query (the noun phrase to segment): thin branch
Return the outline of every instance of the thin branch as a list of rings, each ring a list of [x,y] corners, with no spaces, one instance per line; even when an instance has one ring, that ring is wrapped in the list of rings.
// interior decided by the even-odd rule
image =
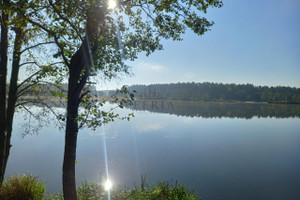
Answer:
[[[45,83],[52,86],[57,87],[55,88],[59,89],[64,92],[67,93],[67,90],[66,90],[62,88],[56,84],[46,81],[39,81],[39,83]]]
[[[41,72],[41,70],[40,70],[36,72],[26,79],[20,83],[17,87],[18,88],[19,88],[25,83]]]
[[[34,84],[30,84],[25,87],[19,91],[17,93],[17,98],[19,98],[22,94],[23,92],[24,94],[24,90],[25,91],[29,88],[39,83],[32,83]]]
[[[41,104],[47,107],[52,113],[52,115],[53,113],[58,120],[58,116],[59,117],[56,113],[52,108],[53,107],[51,107],[46,103],[43,102],[40,98],[40,96],[36,95],[37,99],[38,97],[39,102],[36,103]],[[59,119],[58,121],[60,122]]]
[[[155,21],[155,20],[150,13],[148,13],[142,5],[140,5],[141,9],[146,13],[146,15],[154,21]],[[148,9],[149,9],[149,8],[148,7]]]
[[[55,44],[55,42],[53,41],[49,42],[47,42],[39,43],[35,45],[28,47],[21,51],[20,54],[21,54],[30,49],[37,47],[41,45],[50,44]]]
[[[16,107],[21,106],[27,111],[35,118],[38,119],[38,117],[37,117],[25,107],[25,105],[30,103],[35,104],[40,104],[48,108],[53,115],[58,119],[59,115],[58,116],[54,110],[53,110],[51,106],[50,106],[46,103],[42,102],[42,100],[40,99],[38,99],[39,101],[30,100],[18,103],[17,105],[16,103]],[[61,125],[63,124],[58,120]]]
[[[34,25],[35,25],[39,27],[48,33],[54,35],[55,42],[57,46],[58,46],[61,51],[61,54],[65,63],[69,68],[70,66],[70,65],[67,58],[65,56],[63,52],[63,49],[60,44],[58,40],[58,37],[57,37],[55,32],[48,29],[44,26],[36,22],[29,18],[27,18],[28,21]]]
[[[36,14],[44,9],[48,8],[46,7],[48,6],[43,6],[39,8],[35,10],[34,10],[26,15],[31,16],[33,16],[31,15]]]
[[[82,102],[83,97],[87,95],[89,92],[90,91],[85,91],[87,92],[82,93],[79,98],[79,102]]]
[[[70,68],[70,63],[69,63],[67,58],[66,57],[63,52],[64,52],[63,46],[62,48],[58,40],[58,37],[55,35],[54,37],[56,45],[57,45],[61,52],[62,57],[66,65]]]
[[[52,1],[53,0],[49,0],[49,3],[53,9],[58,15],[61,19],[68,23],[76,33],[81,40],[82,42],[83,40],[83,39],[80,35],[80,34],[75,26],[70,22],[68,18],[64,17],[61,13],[61,12],[58,11],[54,5]]]
[[[36,22],[29,18],[26,18],[30,23],[36,26],[37,26],[48,33],[50,33],[54,34],[54,32],[48,29],[44,26]],[[24,15],[23,17],[25,17]]]
[[[19,67],[24,66],[22,65],[35,64],[40,67],[39,63],[38,65],[37,62],[33,61],[31,62],[26,62],[19,65]]]
[[[28,113],[36,119],[38,120],[38,117],[33,114],[29,109],[27,109],[25,105],[21,104],[18,105],[17,103],[16,108],[18,106],[22,106]]]
[[[86,116],[85,117],[84,121],[81,121],[83,122],[79,125],[79,129],[83,127],[84,125],[84,123],[85,125],[88,120],[89,114],[90,114],[90,110],[88,110],[88,112]]]

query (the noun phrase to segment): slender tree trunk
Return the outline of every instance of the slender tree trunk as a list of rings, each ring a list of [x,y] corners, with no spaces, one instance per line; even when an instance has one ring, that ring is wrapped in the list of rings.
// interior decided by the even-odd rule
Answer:
[[[1,27],[1,33],[0,66],[0,99],[1,97],[0,104],[0,160],[0,187],[1,187],[4,177],[11,146],[11,140],[13,120],[17,98],[17,91],[18,87],[17,85],[19,73],[20,57],[20,53],[21,47],[23,43],[24,33],[23,27],[15,27],[15,36],[13,53],[12,70],[10,80],[9,91],[7,95],[6,76],[7,78],[7,61],[8,39],[8,26],[7,28],[8,15],[3,12],[1,18],[2,16]],[[5,0],[1,2],[3,3],[9,4],[11,2],[9,0]],[[20,7],[26,5],[26,1],[22,1]],[[6,96],[8,95],[8,101]]]
[[[5,168],[5,158],[7,134],[6,112],[6,98],[7,84],[6,86],[7,78],[7,62],[8,40],[8,26],[7,22],[8,18],[8,14],[3,11],[2,10],[1,19],[1,34],[0,55],[0,188],[1,186],[4,178]],[[9,1],[1,1],[1,3],[6,3]]]
[[[11,73],[8,98],[7,115],[7,133],[6,146],[6,150],[4,168],[5,169],[7,165],[8,158],[10,153],[11,143],[12,130],[14,114],[15,114],[15,107],[17,100],[18,81],[20,64],[20,60],[21,54],[20,56],[21,47],[23,43],[24,34],[24,30],[21,28],[17,28],[15,31],[16,35],[15,36],[14,48],[13,53],[12,72]]]

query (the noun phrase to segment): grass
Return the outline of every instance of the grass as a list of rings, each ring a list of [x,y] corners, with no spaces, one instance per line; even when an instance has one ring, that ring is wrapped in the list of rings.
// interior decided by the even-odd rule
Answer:
[[[180,185],[175,184],[175,186],[166,182],[162,182],[155,186],[149,187],[144,188],[146,189],[139,188],[141,189],[135,188],[134,188],[128,191],[124,191],[119,195],[119,199],[122,200],[152,200],[198,200],[200,199],[197,195],[193,193],[189,193],[187,187]]]
[[[43,199],[46,191],[46,187],[45,184],[38,180],[37,177],[30,175],[13,175],[3,182],[2,186],[0,190],[0,199],[3,200],[39,200]]]
[[[198,200],[200,199],[197,195],[192,192],[189,192],[187,187],[177,184],[171,184],[167,182],[161,182],[154,186],[149,186],[145,183],[146,181],[146,176],[142,177],[141,187],[139,188],[136,186],[129,190],[121,190],[120,187],[114,187],[110,192],[111,196],[111,200]],[[35,177],[31,175],[15,175],[6,180],[5,180],[0,191],[0,200],[5,200],[63,200],[63,196],[61,192],[52,194],[49,196],[45,197],[45,184],[40,181]],[[92,182],[91,184],[86,181],[81,184],[77,189],[78,200],[107,200],[107,191],[105,191],[103,185]]]

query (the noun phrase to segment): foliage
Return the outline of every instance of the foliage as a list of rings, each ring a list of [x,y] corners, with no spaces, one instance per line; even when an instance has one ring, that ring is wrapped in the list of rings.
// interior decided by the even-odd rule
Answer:
[[[34,6],[30,11],[30,15],[24,14],[27,22],[38,29],[40,34],[45,36],[45,41],[54,41],[55,45],[52,49],[54,58],[64,62],[64,65],[44,67],[56,77],[65,77],[70,75],[68,73],[70,68],[72,59],[82,46],[87,39],[89,50],[85,66],[80,73],[78,82],[84,82],[85,76],[88,76],[86,82],[89,83],[101,76],[100,80],[110,79],[129,73],[128,68],[130,68],[123,63],[127,60],[135,60],[140,52],[144,52],[148,55],[157,50],[162,50],[161,38],[177,40],[181,40],[184,33],[189,29],[199,35],[203,35],[207,31],[209,31],[214,22],[208,20],[200,13],[206,13],[209,7],[220,7],[224,4],[219,0],[182,1],[174,0],[170,1],[122,0],[117,1],[117,8],[113,10],[107,8],[108,1],[104,0],[90,1],[92,0],[72,1],[65,0],[57,1],[50,0],[48,1],[30,1]],[[111,121],[120,115],[99,111],[103,102],[91,102],[92,96],[87,95],[85,98],[80,98],[80,105],[85,111],[82,110],[77,119],[81,126],[85,125],[93,128],[107,122]],[[91,84],[86,84],[82,94],[88,93]],[[58,92],[53,92],[55,96],[60,96]],[[59,119],[66,119],[62,115]],[[59,74],[54,75],[56,72],[63,72]],[[93,77],[97,73],[97,78]]]
[[[175,186],[172,186],[171,184],[164,182],[161,183],[157,183],[159,184],[157,186],[149,187],[145,188],[144,190],[135,188],[129,191],[126,191],[120,194],[119,199],[122,200],[129,200],[133,199],[138,200],[168,200],[196,200],[200,198],[195,194],[193,193],[190,194],[185,186],[175,184]]]
[[[9,179],[4,181],[2,186],[0,190],[0,199],[3,200],[30,200],[39,200],[43,199],[45,194],[46,188],[45,184],[38,180],[38,178],[31,175],[14,175],[10,177],[9,178]]]
[[[251,84],[232,84],[210,83],[206,82],[202,83],[183,83],[165,84],[139,85],[133,85],[127,89],[136,91],[136,97],[143,98],[162,99],[177,100],[200,101],[246,101],[267,102],[290,103],[300,103],[300,88],[295,88],[280,86],[275,87],[259,86],[255,86]]]
[[[47,99],[42,97],[41,92],[47,89],[41,90],[41,81],[44,85],[50,82],[58,87],[58,83],[62,81],[60,69],[62,65],[59,61],[46,54],[50,45],[54,43],[42,33],[40,27],[31,25],[26,18],[26,16],[33,15],[40,6],[45,6],[45,1],[35,0],[2,0],[0,4],[0,11],[1,15],[0,20],[1,24],[0,65],[0,150],[0,188],[3,180],[10,151],[14,114],[20,108],[27,111],[33,117],[39,120],[43,116],[53,111],[50,106],[47,106]],[[48,108],[46,113],[44,108],[37,114],[29,110],[29,104],[38,104]],[[32,126],[29,125],[31,133],[38,129],[31,129]],[[9,71],[11,74],[7,75]]]
[[[119,187],[114,187],[110,192],[112,200],[197,200],[200,198],[196,194],[188,192],[187,187],[180,185],[176,183],[173,187],[170,183],[165,182],[161,182],[154,186],[150,187],[145,187],[139,188],[135,187],[129,190],[122,191]],[[85,182],[77,188],[77,194],[78,200],[107,200],[107,191],[105,191],[103,186],[95,183],[89,183]],[[46,200],[63,200],[62,194],[58,193],[52,195]]]

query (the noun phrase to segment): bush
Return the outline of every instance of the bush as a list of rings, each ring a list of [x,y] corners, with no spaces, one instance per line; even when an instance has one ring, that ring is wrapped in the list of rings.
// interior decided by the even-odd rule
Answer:
[[[0,199],[3,200],[39,200],[43,199],[45,194],[46,188],[45,184],[41,182],[35,177],[31,175],[13,175],[3,182],[2,186],[0,190]]]
[[[163,182],[156,185],[157,186],[148,187],[145,183],[141,185],[141,188],[134,187],[134,188],[130,190],[122,191],[119,187],[115,187],[110,191],[111,196],[110,200],[197,200],[201,199],[194,193],[189,193],[187,187],[181,185],[175,184],[174,187],[171,183]],[[89,183],[85,182],[77,188],[77,194],[78,200],[107,200],[107,191],[105,191],[102,185],[94,183]],[[54,194],[47,200],[63,200],[62,193],[58,194]]]
[[[175,184],[175,187],[170,184],[165,182],[161,182],[157,186],[142,188],[141,189],[135,188],[129,191],[125,191],[121,193],[120,194],[118,199],[123,200],[198,200],[200,199],[197,195],[193,193],[189,193],[187,187],[180,185]]]

